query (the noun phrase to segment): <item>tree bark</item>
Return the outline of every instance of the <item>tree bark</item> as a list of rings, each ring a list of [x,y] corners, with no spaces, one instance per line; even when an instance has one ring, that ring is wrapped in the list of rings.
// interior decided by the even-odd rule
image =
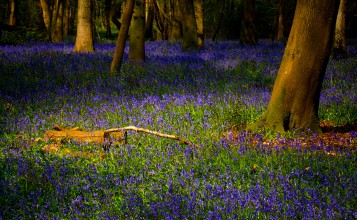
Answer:
[[[176,42],[180,40],[182,40],[183,36],[182,27],[182,14],[179,3],[179,0],[174,0],[172,3],[171,7],[172,21],[171,31],[169,39],[172,42]]]
[[[147,13],[147,17],[145,25],[145,39],[152,40],[153,40],[153,29],[154,13],[152,4],[152,0],[148,0],[147,7],[148,8]]]
[[[49,6],[48,0],[40,0],[42,9],[44,23],[47,30],[48,35],[47,38],[50,39],[51,39],[51,27],[52,13],[50,9],[50,4]]]
[[[144,41],[145,41],[144,37],[145,33],[145,0],[136,0],[134,6],[133,13],[130,26],[130,36],[129,55],[129,59],[130,61],[134,61],[140,63],[145,61],[145,45]]]
[[[105,20],[106,36],[110,38],[112,37],[112,35],[110,21],[110,13],[112,6],[112,0],[105,0]]]
[[[78,13],[77,32],[76,39],[74,49],[75,52],[93,52],[94,50],[93,33],[92,27],[91,8],[91,0],[78,0]]]
[[[196,18],[197,30],[198,42],[198,46],[199,48],[203,47],[204,43],[204,11],[203,0],[194,0],[194,10]]]
[[[54,26],[51,33],[52,33],[51,36],[52,42],[56,43],[64,41],[63,40],[63,0],[57,0],[55,4],[53,15],[53,22]]]
[[[113,59],[111,64],[110,73],[111,76],[114,76],[117,71],[119,73],[121,66],[123,56],[124,52],[125,44],[128,33],[129,28],[133,12],[133,11],[135,0],[127,0],[121,26],[119,32]]]
[[[292,27],[278,74],[273,88],[272,95],[267,110],[262,116],[260,120],[247,128],[254,130],[264,128],[272,130],[281,133],[291,130],[306,131],[310,131],[314,133],[322,133],[319,124],[318,113],[320,93],[324,76],[329,58],[333,33],[335,25],[339,0],[298,0]]]
[[[240,42],[243,44],[257,45],[257,39],[255,31],[255,0],[242,0],[241,6],[242,16],[240,31]]]
[[[189,50],[196,49],[199,47],[198,42],[198,37],[196,20],[194,10],[193,0],[180,0],[180,6],[182,11],[182,15],[183,21],[182,20],[183,32],[183,36],[182,49],[185,50]]]
[[[9,25],[11,26],[15,26],[16,24],[16,17],[17,5],[16,0],[10,0],[9,3],[10,8],[10,12]]]
[[[64,38],[68,36],[69,32],[70,15],[70,2],[69,0],[65,0],[65,4],[63,18],[63,36]]]
[[[121,16],[121,11],[122,3],[121,1],[118,5],[114,0],[114,3],[111,9],[110,14],[110,19],[114,24],[117,28],[118,32],[120,30],[121,26],[121,24],[119,20]]]
[[[282,41],[284,37],[284,24],[285,4],[285,0],[279,0],[278,19],[278,25],[277,40]]]
[[[346,12],[348,0],[340,0],[339,8],[336,23],[333,48],[333,55],[335,58],[341,56],[343,57],[347,55],[346,35]]]

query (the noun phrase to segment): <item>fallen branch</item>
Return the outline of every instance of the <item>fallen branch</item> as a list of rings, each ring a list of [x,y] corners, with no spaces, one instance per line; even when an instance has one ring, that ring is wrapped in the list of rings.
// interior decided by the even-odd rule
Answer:
[[[111,133],[112,132],[121,132],[129,130],[146,133],[161,137],[166,138],[177,140],[180,143],[196,147],[196,148],[200,148],[200,146],[189,141],[180,137],[179,136],[166,134],[155,131],[150,130],[133,126],[129,126],[125,127],[119,128],[114,128],[108,129],[104,131],[104,136]]]

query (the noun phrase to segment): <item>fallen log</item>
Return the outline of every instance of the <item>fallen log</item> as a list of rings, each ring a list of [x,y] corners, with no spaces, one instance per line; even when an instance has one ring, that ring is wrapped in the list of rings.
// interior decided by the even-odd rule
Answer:
[[[60,130],[50,130],[45,132],[44,139],[46,141],[53,141],[62,143],[66,141],[73,141],[77,143],[92,143],[106,147],[122,145],[126,144],[126,131],[120,132],[122,131],[112,132],[108,133],[108,132],[100,130],[94,131],[83,131],[75,129],[75,130],[72,129],[68,130],[62,129]]]
[[[127,141],[127,131],[129,130],[146,133],[160,137],[172,139],[179,141],[180,144],[184,144],[200,148],[200,146],[178,136],[166,134],[146,129],[133,126],[130,126],[118,128],[113,128],[105,130],[83,131],[77,127],[70,129],[66,129],[56,125],[52,128],[55,130],[50,130],[46,131],[44,137],[44,141],[54,141],[57,143],[62,143],[66,141],[73,141],[79,143],[92,143],[100,145],[106,148],[113,146],[125,145]]]

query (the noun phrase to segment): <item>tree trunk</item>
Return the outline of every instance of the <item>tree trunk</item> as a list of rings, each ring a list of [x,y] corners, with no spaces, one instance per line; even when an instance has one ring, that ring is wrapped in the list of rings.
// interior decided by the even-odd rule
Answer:
[[[320,93],[324,76],[329,58],[333,33],[335,25],[338,5],[339,0],[298,0],[292,27],[279,71],[273,88],[272,95],[267,110],[262,116],[260,120],[248,128],[255,130],[262,127],[273,130],[280,133],[291,130],[306,131],[310,131],[316,133],[322,133],[319,124],[318,113]]]
[[[112,35],[110,21],[110,13],[112,5],[112,0],[105,0],[105,20],[106,36],[110,38],[112,37]]]
[[[57,0],[55,6],[54,10],[53,21],[54,27],[53,27],[51,36],[52,42],[56,43],[64,41],[63,40],[63,1],[61,0]]]
[[[183,20],[182,22],[183,30],[183,36],[182,49],[184,50],[188,50],[195,49],[199,47],[198,42],[198,38],[197,27],[193,4],[193,0],[180,0],[180,4],[182,12],[182,16]]]
[[[17,8],[16,0],[10,0],[9,3],[10,8],[10,12],[9,25],[11,26],[15,26],[16,24],[16,10],[17,12],[16,8]]]
[[[63,36],[64,38],[68,36],[69,32],[69,26],[70,20],[69,22],[70,16],[70,2],[69,0],[65,0],[65,4],[63,18]]]
[[[94,50],[93,34],[92,30],[91,5],[91,0],[78,0],[78,13],[77,32],[76,39],[74,49],[75,52],[93,52]]]
[[[125,44],[128,33],[129,28],[133,12],[133,11],[135,0],[127,0],[126,4],[125,5],[125,9],[122,21],[121,27],[119,31],[118,38],[116,45],[116,47],[111,65],[110,71],[110,75],[113,76],[115,75],[115,71],[119,73],[121,66],[123,56],[124,52]]]
[[[110,19],[114,24],[116,26],[118,31],[120,30],[121,26],[121,24],[119,20],[121,16],[121,11],[122,3],[121,1],[118,5],[114,0],[114,5],[113,5],[111,10],[110,13]]]
[[[152,6],[152,0],[150,1],[148,0],[148,4],[147,9],[148,7],[147,13],[147,17],[145,25],[145,39],[152,40],[153,40],[153,30],[154,12]]]
[[[183,36],[182,29],[182,14],[179,3],[179,0],[174,0],[173,3],[173,5],[171,5],[172,23],[171,31],[169,40],[172,42],[176,42],[180,40],[182,40]]]
[[[221,10],[219,19],[218,24],[215,30],[213,35],[212,36],[212,41],[215,41],[216,39],[216,37],[221,27],[221,26],[223,19],[225,9],[226,5],[226,0],[222,0],[221,5]]]
[[[278,27],[277,40],[282,41],[284,37],[284,22],[285,6],[285,0],[279,0],[278,21]]]
[[[44,23],[47,30],[48,35],[48,39],[51,39],[51,15],[52,13],[50,9],[50,4],[49,6],[48,0],[40,0],[42,9]]]
[[[145,61],[145,46],[144,41],[145,41],[144,37],[145,33],[145,0],[136,0],[135,3],[132,17],[130,27],[130,38],[129,55],[129,59],[130,61],[134,61],[139,63]]]
[[[257,39],[255,31],[255,0],[242,0],[241,6],[242,16],[240,31],[240,42],[243,44],[257,45]]]
[[[194,0],[194,10],[196,18],[197,29],[198,43],[198,47],[203,47],[204,43],[204,11],[203,0]]]
[[[333,55],[335,58],[341,56],[343,57],[347,55],[346,36],[345,31],[346,33],[346,12],[348,0],[340,0],[340,3],[337,17],[336,24],[334,39],[333,50]]]

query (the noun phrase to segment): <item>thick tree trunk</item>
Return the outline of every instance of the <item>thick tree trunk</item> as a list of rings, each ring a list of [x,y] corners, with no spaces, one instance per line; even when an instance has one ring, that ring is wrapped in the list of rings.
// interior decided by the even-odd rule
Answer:
[[[78,13],[77,32],[76,39],[74,49],[75,52],[93,52],[94,50],[93,33],[92,29],[91,6],[91,0],[78,0]]]
[[[255,130],[260,127],[268,128],[280,133],[290,130],[309,131],[321,133],[319,125],[318,113],[320,93],[326,68],[329,58],[338,5],[339,0],[298,0],[294,19],[291,31],[273,90],[271,99],[267,110],[256,124],[250,127]]]
[[[196,19],[197,29],[198,43],[198,47],[203,47],[204,43],[204,13],[203,0],[194,0],[194,8]]]
[[[242,0],[241,6],[242,16],[240,31],[240,42],[243,44],[248,44],[253,45],[257,44],[257,39],[255,31],[255,0]]]
[[[121,65],[124,52],[125,44],[128,33],[129,28],[133,12],[133,11],[135,0],[127,0],[125,5],[125,9],[120,30],[119,29],[118,39],[117,41],[113,59],[111,64],[110,73],[111,76],[114,76],[116,72],[120,72]]]
[[[347,55],[346,36],[346,12],[348,0],[340,0],[340,3],[336,22],[336,26],[334,36],[333,52],[333,56],[336,57],[342,56],[343,57]]]
[[[277,40],[282,41],[284,37],[284,24],[285,4],[285,0],[279,0],[278,19],[278,25]]]
[[[180,4],[182,12],[182,16],[183,20],[182,22],[183,30],[183,36],[182,49],[184,50],[188,50],[195,49],[199,47],[198,42],[198,37],[196,20],[194,10],[193,0],[180,0]]]
[[[129,60],[141,63],[139,62],[144,62],[145,60],[145,46],[144,41],[145,41],[144,37],[145,33],[145,0],[136,0],[135,3],[132,17],[130,27],[130,37],[129,56]]]

